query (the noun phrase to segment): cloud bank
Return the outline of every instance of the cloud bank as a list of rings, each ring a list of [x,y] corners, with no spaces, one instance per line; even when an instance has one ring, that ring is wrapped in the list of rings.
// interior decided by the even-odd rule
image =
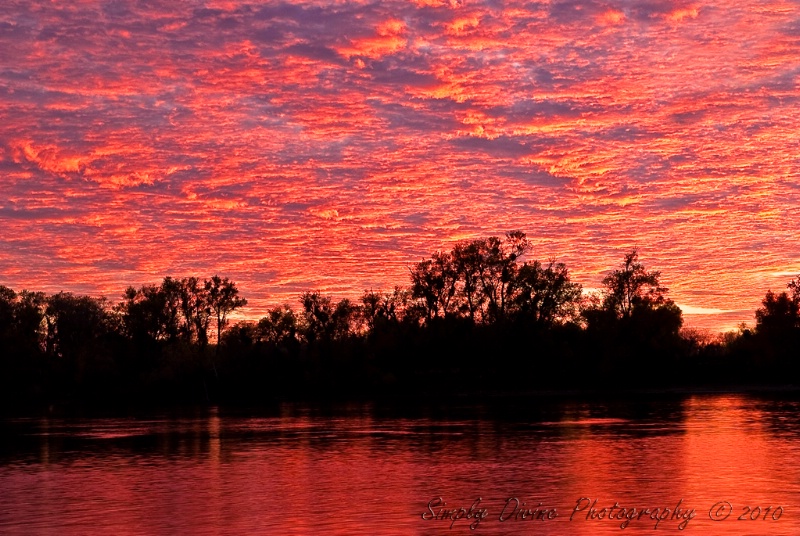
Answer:
[[[407,282],[407,266],[454,241],[522,229],[535,241],[534,257],[566,261],[576,280],[593,287],[635,246],[648,267],[660,270],[674,300],[696,312],[686,318],[693,325],[720,330],[748,320],[768,287],[779,291],[790,277],[776,277],[800,265],[797,115],[800,37],[800,8],[791,2],[584,1],[517,2],[434,0],[367,2],[110,1],[80,0],[67,5],[11,0],[0,13],[0,281],[17,289],[70,290],[117,297],[126,285],[157,281],[163,275],[223,274],[238,282],[254,316],[271,304],[296,301],[299,292],[313,287],[343,297]]]

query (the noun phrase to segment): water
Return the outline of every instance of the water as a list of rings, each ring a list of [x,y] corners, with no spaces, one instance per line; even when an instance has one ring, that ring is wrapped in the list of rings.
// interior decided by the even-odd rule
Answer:
[[[254,417],[215,411],[145,418],[43,419],[4,420],[0,457],[0,533],[8,535],[165,534],[339,534],[346,535],[523,534],[547,535],[688,533],[703,534],[800,534],[800,409],[797,401],[757,398],[740,395],[716,395],[641,401],[541,402],[448,408],[418,408],[397,412],[367,405],[325,411],[287,405],[273,414]],[[470,531],[476,519],[429,519],[440,512],[439,497],[448,509],[486,508],[486,516]],[[553,519],[522,519],[521,512],[540,505]],[[592,518],[589,510],[594,500],[597,514],[618,502],[612,516],[622,519]],[[645,513],[621,526],[634,508]],[[713,521],[710,516],[725,517],[729,505],[734,509],[724,521]]]

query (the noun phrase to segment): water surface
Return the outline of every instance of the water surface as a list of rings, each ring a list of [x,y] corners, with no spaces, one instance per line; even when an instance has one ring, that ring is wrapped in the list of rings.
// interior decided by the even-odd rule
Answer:
[[[367,405],[322,410],[290,404],[257,417],[215,410],[134,418],[35,418],[3,420],[0,459],[0,533],[12,535],[159,534],[399,534],[537,534],[549,535],[687,533],[704,534],[800,534],[800,409],[797,401],[730,395],[597,402],[551,401],[393,410]],[[479,500],[487,515],[470,531],[476,519],[430,519],[445,510],[468,508]],[[554,519],[534,519],[521,513],[538,508]],[[612,519],[599,514],[617,503]],[[642,514],[622,526],[634,509]],[[591,519],[592,502],[598,518]]]

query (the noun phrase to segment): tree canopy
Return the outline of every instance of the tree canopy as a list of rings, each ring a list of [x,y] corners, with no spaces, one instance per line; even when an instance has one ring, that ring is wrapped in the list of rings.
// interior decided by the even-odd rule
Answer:
[[[611,311],[620,318],[629,318],[636,308],[643,308],[654,309],[669,303],[665,296],[668,290],[660,284],[660,271],[647,271],[644,266],[639,260],[638,250],[634,249],[625,256],[621,267],[613,271],[604,278],[602,282],[604,286],[603,297],[603,305],[606,310]]]
[[[624,254],[621,264],[606,274],[599,293],[584,293],[563,262],[536,259],[531,241],[519,230],[502,235],[461,241],[409,266],[409,282],[387,291],[367,289],[358,299],[335,298],[315,289],[302,293],[296,310],[289,303],[267,310],[261,318],[231,321],[248,302],[228,277],[166,277],[160,282],[125,289],[116,305],[107,299],[62,292],[50,294],[0,287],[0,400],[144,397],[199,400],[257,398],[267,391],[278,397],[320,393],[451,392],[511,389],[589,387],[623,377],[648,385],[685,381],[679,371],[693,369],[702,378],[719,382],[719,370],[734,371],[733,363],[758,372],[765,381],[773,381],[768,364],[780,364],[781,378],[800,379],[796,355],[800,342],[800,279],[792,280],[783,292],[767,292],[755,315],[756,328],[713,338],[682,330],[682,312],[669,297],[659,271],[645,268],[636,249]],[[735,381],[734,372],[726,372],[727,381]]]

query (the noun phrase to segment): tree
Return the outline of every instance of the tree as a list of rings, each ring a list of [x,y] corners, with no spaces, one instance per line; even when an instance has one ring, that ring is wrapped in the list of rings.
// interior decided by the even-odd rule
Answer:
[[[227,324],[227,318],[230,313],[237,309],[246,305],[247,300],[238,296],[239,291],[235,283],[226,278],[220,278],[217,274],[209,280],[205,281],[204,287],[205,295],[210,312],[216,318],[217,332],[217,350],[219,346],[222,328]]]
[[[165,291],[164,286],[144,285],[139,289],[128,287],[123,296],[123,300],[116,308],[120,315],[124,332],[129,337],[137,341],[171,341],[177,338],[180,330],[178,313],[179,307],[178,298]]]
[[[208,294],[205,285],[201,286],[197,277],[181,278],[179,284],[175,285],[175,290],[178,294],[181,314],[183,318],[183,334],[185,339],[190,342],[196,339],[203,349],[208,343],[208,329],[211,318],[211,309],[208,302]]]
[[[16,292],[7,286],[0,285],[0,349],[11,345],[9,339],[13,336],[15,318],[15,311],[17,296]]]
[[[757,358],[761,363],[778,362],[784,365],[781,371],[782,377],[792,381],[800,377],[800,364],[797,359],[797,349],[800,344],[800,282],[793,280],[787,286],[788,290],[776,294],[769,290],[762,301],[762,306],[755,312],[756,322],[755,336],[753,341],[757,349]]]
[[[361,323],[362,316],[360,307],[346,298],[339,301],[333,311],[332,338],[337,340],[341,340],[353,335],[364,332]]]
[[[428,260],[421,261],[411,269],[412,295],[422,310],[426,322],[438,317],[455,316],[469,317],[473,322],[489,323],[504,318],[510,303],[510,292],[519,268],[519,260],[528,250],[530,246],[525,234],[520,231],[513,231],[506,234],[504,239],[493,237],[458,243],[451,252],[437,252]]]
[[[162,296],[164,332],[167,340],[176,340],[186,328],[181,326],[181,312],[183,297],[183,286],[181,281],[171,277],[167,276],[163,280],[160,286],[160,292]]]
[[[463,313],[465,309],[468,316],[474,323],[481,313],[487,297],[481,291],[481,275],[485,268],[485,263],[483,258],[484,240],[475,240],[456,244],[452,252],[454,267],[458,281],[458,291],[460,304],[459,308]]]
[[[797,293],[793,290],[792,295],[784,291],[778,294],[768,291],[765,297],[762,301],[762,306],[755,312],[756,322],[756,328],[758,332],[768,332],[773,334],[790,332],[800,326],[800,300]]]
[[[243,320],[236,323],[227,328],[222,336],[222,338],[218,344],[234,348],[234,352],[249,348],[260,339],[258,326],[255,322]]]
[[[326,336],[330,331],[330,327],[333,322],[333,306],[330,297],[324,296],[318,291],[307,291],[301,295],[301,301],[305,323],[306,333],[307,340],[312,343]]]
[[[506,234],[505,241],[495,237],[491,237],[479,242],[478,246],[480,261],[480,266],[478,272],[478,278],[483,296],[487,305],[486,316],[486,321],[495,321],[505,317],[510,300],[513,283],[517,276],[519,266],[517,262],[528,250],[530,246],[525,234],[520,231],[513,231]]]
[[[23,347],[31,351],[40,351],[44,349],[46,333],[43,326],[47,301],[47,296],[42,292],[34,292],[23,290],[17,297],[14,309],[14,330],[18,339]]]
[[[399,287],[395,287],[392,293],[384,293],[372,291],[365,291],[361,299],[361,305],[360,310],[363,321],[369,331],[379,329],[387,324],[396,323],[403,319],[408,306],[409,296],[408,291]]]
[[[638,259],[638,252],[636,248],[626,255],[621,268],[613,271],[602,280],[605,289],[603,295],[603,305],[606,310],[614,312],[618,318],[629,318],[636,307],[656,308],[667,303],[665,296],[668,289],[660,285],[660,271],[654,271],[648,272]]]
[[[346,338],[354,332],[357,319],[360,314],[359,308],[346,298],[334,305],[331,298],[323,295],[318,291],[312,291],[302,294],[301,299],[306,327],[306,337],[309,342],[340,340]]]
[[[664,295],[668,290],[660,284],[660,271],[647,271],[639,261],[637,249],[625,255],[622,267],[608,274],[603,280],[604,288],[601,297],[589,298],[582,314],[587,323],[586,332],[591,344],[597,347],[602,354],[601,358],[605,365],[621,370],[634,365],[648,371],[657,362],[671,362],[679,356],[685,344],[679,334],[683,323],[681,309]],[[647,360],[642,361],[642,356],[648,356]]]
[[[513,311],[516,315],[531,319],[535,323],[542,325],[551,325],[560,321],[570,320],[576,317],[582,295],[582,288],[580,284],[571,282],[566,265],[551,260],[546,267],[540,261],[527,262],[521,267],[512,283],[510,293],[512,297],[511,303]]]
[[[97,299],[87,296],[78,296],[65,292],[61,292],[48,298],[45,312],[48,324],[48,342],[47,346],[52,355],[67,358],[74,358],[97,342],[101,337],[110,332],[110,318],[108,305],[104,298]]]
[[[792,299],[797,302],[800,302],[800,276],[796,279],[791,280],[787,287],[791,293]]]
[[[227,324],[229,314],[247,303],[245,299],[240,297],[235,283],[226,278],[214,277],[201,283],[196,277],[177,279],[166,276],[160,286],[152,285],[144,285],[140,288],[128,287],[123,296],[123,300],[116,308],[121,316],[124,331],[131,338],[141,340],[165,341],[170,342],[182,336],[187,342],[197,342],[204,347],[208,341],[208,330],[212,317],[216,322],[217,340],[220,341],[221,332]]]
[[[413,298],[417,299],[422,307],[425,320],[429,321],[440,316],[443,317],[453,310],[451,304],[456,291],[456,281],[458,276],[452,261],[452,254],[444,252],[435,252],[431,259],[418,262],[411,271],[412,286],[411,290]]]
[[[13,311],[17,296],[16,292],[12,289],[3,285],[0,285],[0,331],[3,331],[12,325],[14,316]]]
[[[265,317],[261,318],[257,325],[256,332],[257,341],[268,342],[276,345],[283,344],[290,342],[297,342],[299,337],[300,327],[298,317],[288,304],[271,309]]]
[[[44,339],[44,333],[42,327],[42,322],[47,301],[44,292],[31,292],[24,290],[18,294],[8,287],[0,285],[0,346],[5,346],[7,350],[13,350],[27,352],[41,352]]]

